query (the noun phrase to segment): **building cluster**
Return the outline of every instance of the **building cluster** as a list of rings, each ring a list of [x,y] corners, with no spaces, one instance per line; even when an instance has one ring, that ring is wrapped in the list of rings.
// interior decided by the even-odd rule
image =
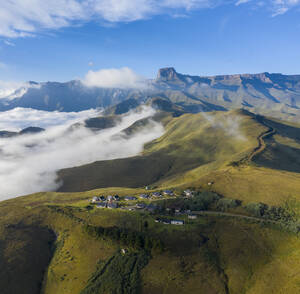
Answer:
[[[120,197],[117,195],[111,196],[113,195],[108,195],[107,197],[103,196],[94,196],[92,199],[92,203],[95,203],[97,208],[105,208],[114,209],[118,207],[118,203],[116,202],[120,201]]]
[[[155,222],[160,223],[166,224],[179,225],[184,225],[184,221],[183,220],[167,219],[156,218],[155,221]]]
[[[110,195],[106,196],[94,196],[90,202],[95,203],[97,208],[109,208],[111,209],[118,208],[118,202],[122,199],[117,195]],[[127,202],[136,201],[139,199],[142,200],[155,199],[160,198],[164,196],[175,196],[174,192],[171,190],[164,190],[160,192],[143,193],[138,196],[124,196],[123,200]],[[145,210],[151,212],[157,211],[160,207],[156,205],[152,204],[147,204],[138,202],[135,205],[122,207],[123,209],[130,210]],[[166,212],[172,210],[177,215],[186,214],[190,214],[190,211],[183,211],[179,208],[166,208]],[[194,192],[188,189],[184,191],[184,197],[193,197]]]

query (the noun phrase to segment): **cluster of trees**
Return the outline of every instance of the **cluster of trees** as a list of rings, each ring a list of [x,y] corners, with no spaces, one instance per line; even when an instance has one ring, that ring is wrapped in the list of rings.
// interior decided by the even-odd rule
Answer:
[[[279,224],[285,228],[297,233],[299,233],[300,231],[300,223],[298,219],[297,215],[294,209],[287,203],[286,203],[282,206],[268,206],[267,204],[261,203],[251,203],[245,206],[245,207],[248,212],[253,215],[257,217],[265,218],[266,219],[271,220]]]
[[[218,200],[216,204],[216,209],[222,211],[227,211],[229,209],[235,208],[241,205],[243,203],[239,200],[228,198],[222,198]]]
[[[183,199],[165,200],[162,204],[162,209],[169,206],[180,207],[184,210],[216,210],[225,211],[231,208],[237,207],[241,205],[241,201],[235,199],[225,198],[221,196],[216,193],[210,191],[206,192],[195,192],[194,197],[189,199]],[[172,209],[169,213],[173,213]]]
[[[111,240],[119,242],[121,245],[135,249],[140,250],[142,249],[147,251],[151,251],[152,249],[156,251],[164,251],[164,246],[161,240],[157,238],[146,235],[145,233],[133,231],[127,229],[123,229],[118,227],[101,227],[97,226],[85,225],[84,230],[91,236],[95,238],[107,238]]]

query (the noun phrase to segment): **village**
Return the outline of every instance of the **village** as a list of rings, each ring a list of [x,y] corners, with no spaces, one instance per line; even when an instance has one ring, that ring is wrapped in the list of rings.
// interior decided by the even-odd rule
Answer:
[[[183,210],[180,208],[165,207],[164,209],[159,205],[154,203],[159,200],[170,199],[174,198],[178,195],[171,190],[164,190],[160,192],[144,193],[137,196],[122,196],[117,195],[99,196],[95,196],[89,201],[99,209],[120,209],[130,211],[146,211],[153,214],[158,213],[166,214],[170,214],[171,211],[173,215],[179,216],[182,215],[187,215],[188,219],[196,219],[198,215],[192,214],[190,210]],[[178,219],[156,218],[155,221],[157,223],[176,225],[183,225],[186,223],[182,220]],[[183,198],[192,198],[194,195],[194,191],[188,189],[183,191]],[[138,202],[143,201],[145,202]]]

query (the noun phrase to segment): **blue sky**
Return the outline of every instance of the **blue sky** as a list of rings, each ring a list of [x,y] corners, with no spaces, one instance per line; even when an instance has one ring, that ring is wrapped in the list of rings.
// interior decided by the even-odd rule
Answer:
[[[29,80],[42,81],[64,81],[84,77],[89,70],[94,71],[101,69],[128,67],[144,77],[154,77],[160,67],[173,66],[178,72],[201,75],[230,74],[234,73],[279,72],[289,74],[300,73],[300,0],[243,1],[240,5],[232,1],[188,0],[160,0],[161,5],[155,0],[53,0],[55,6],[44,5],[42,0],[13,0],[11,5],[0,4],[0,81],[25,81]],[[28,5],[22,6],[26,1]]]

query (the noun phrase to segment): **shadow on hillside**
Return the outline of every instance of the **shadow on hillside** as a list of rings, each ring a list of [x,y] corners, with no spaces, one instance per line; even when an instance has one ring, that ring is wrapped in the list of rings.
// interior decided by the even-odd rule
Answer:
[[[180,174],[199,165],[207,163],[207,162],[200,158],[188,158],[174,157],[166,154],[154,153],[148,156],[137,156],[129,158],[111,160],[94,162],[94,163],[72,168],[60,170],[58,173],[59,180],[62,180],[63,184],[58,190],[60,192],[78,192],[107,187],[125,187],[134,188],[146,186],[168,177]]]
[[[52,255],[52,246],[55,239],[55,233],[49,230],[49,229],[37,226],[28,226],[18,223],[20,224],[6,226],[3,233],[4,241],[0,241],[0,265],[1,269],[0,274],[0,286],[2,294],[39,294],[41,291],[44,274],[51,259]]]
[[[277,142],[272,138],[266,140],[267,146],[265,150],[259,154],[254,158],[254,162],[262,166],[269,168],[280,170],[284,170],[286,171],[300,173],[300,149],[281,144]]]
[[[271,120],[264,118],[264,122],[268,125],[276,129],[276,133],[284,137],[287,137],[296,140],[300,141],[300,129],[296,127],[291,126],[281,123]]]

